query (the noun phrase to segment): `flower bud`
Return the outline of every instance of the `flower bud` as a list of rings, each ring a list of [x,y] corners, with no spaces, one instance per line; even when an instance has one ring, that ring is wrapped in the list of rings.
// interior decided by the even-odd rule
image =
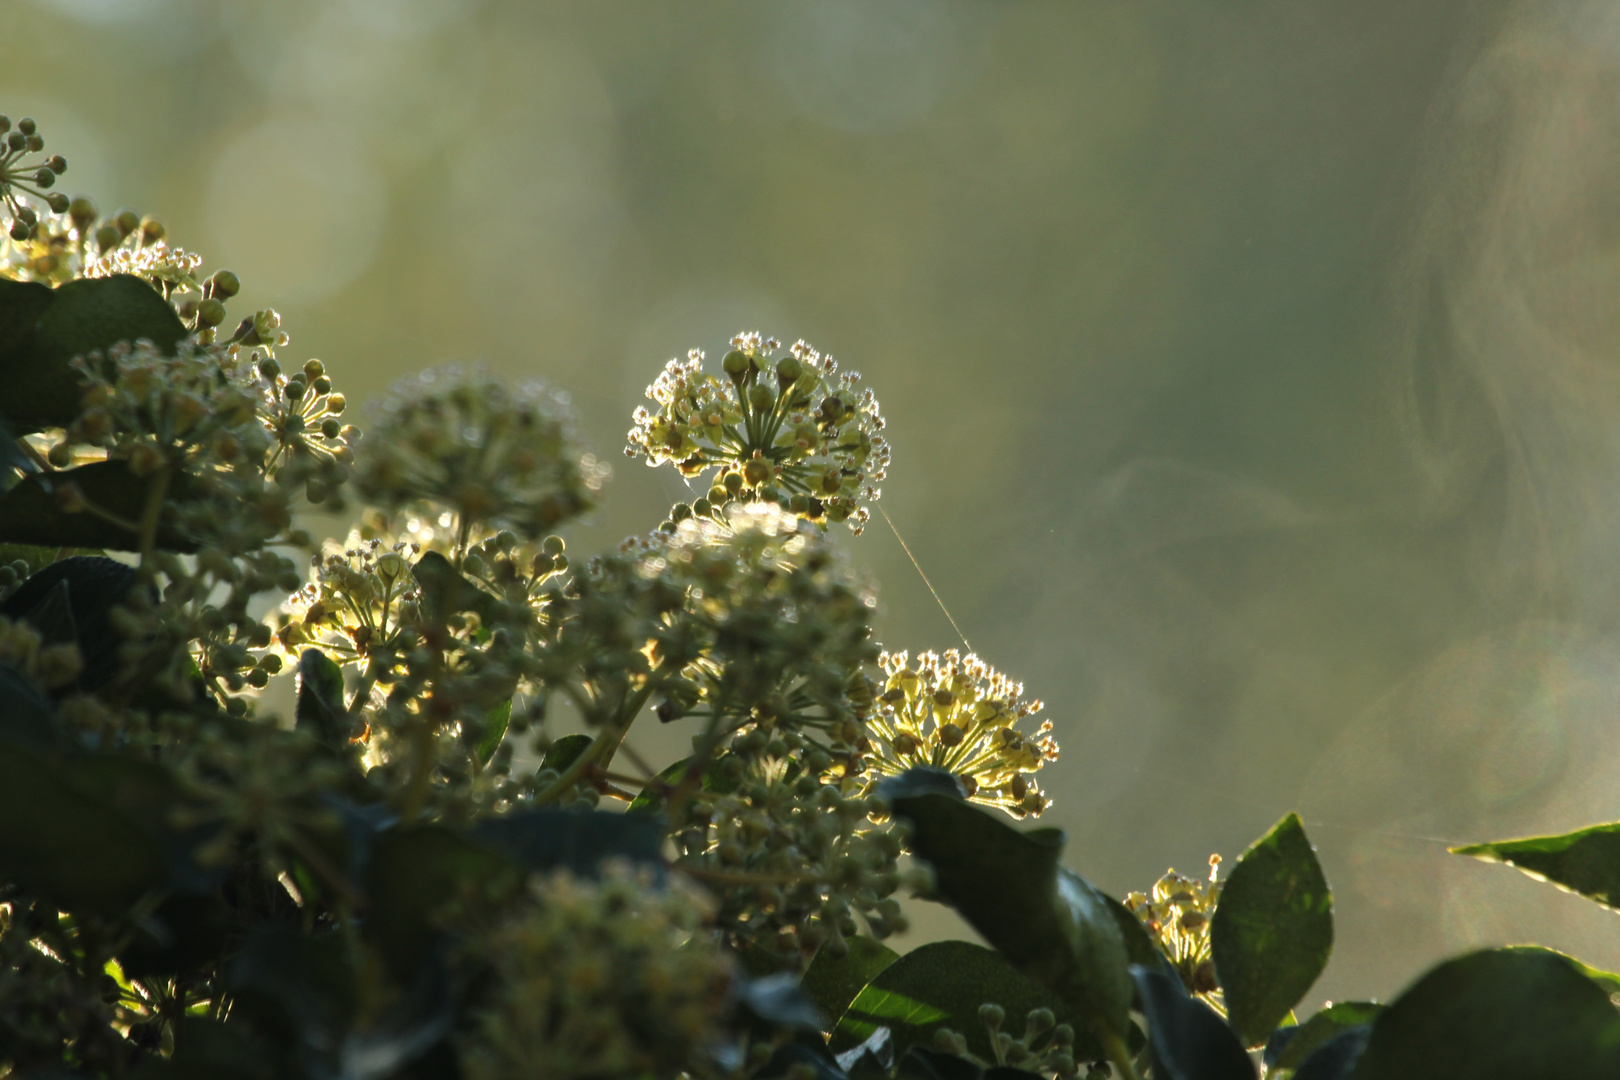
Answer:
[[[324,365],[319,359],[311,358],[304,363],[303,367],[304,373],[307,381],[312,381],[324,374]]]
[[[53,212],[59,214],[66,213],[72,204],[68,196],[60,192],[53,192],[46,197],[47,204]]]
[[[57,175],[49,169],[42,167],[35,172],[33,177],[34,183],[37,187],[44,189],[53,186]]]
[[[334,415],[338,415],[342,413],[346,406],[346,397],[341,393],[328,393],[326,405],[328,413]]]
[[[35,120],[31,117],[24,116],[18,120],[17,125],[18,132],[26,137],[36,134],[37,130],[37,125]]]
[[[741,384],[750,368],[750,361],[748,356],[739,350],[731,350],[723,357],[722,368],[735,384]]]
[[[998,1030],[1005,1018],[1005,1011],[1001,1006],[991,1003],[986,1003],[979,1006],[978,1015],[980,1022],[993,1031]]]
[[[104,224],[97,229],[94,236],[95,242],[99,251],[105,252],[115,247],[121,242],[123,235],[115,224]]]
[[[240,282],[238,276],[233,272],[227,269],[220,269],[209,280],[209,294],[217,298],[230,299],[240,292]]]
[[[222,323],[226,315],[226,311],[223,303],[216,299],[209,298],[201,301],[197,307],[197,318],[199,326],[208,327],[216,327]]]
[[[166,235],[166,227],[155,217],[148,215],[140,220],[141,240],[142,246],[148,246],[164,239]]]
[[[757,383],[749,388],[747,396],[750,406],[757,412],[769,411],[775,403],[775,393],[767,386]]]
[[[12,240],[20,243],[28,239],[31,232],[31,227],[19,219],[12,222],[9,231],[9,235]]]

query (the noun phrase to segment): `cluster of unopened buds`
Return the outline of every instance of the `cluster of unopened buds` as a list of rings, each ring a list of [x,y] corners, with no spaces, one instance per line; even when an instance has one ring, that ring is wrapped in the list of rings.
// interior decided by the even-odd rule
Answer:
[[[257,348],[247,354],[258,377],[251,385],[258,398],[258,414],[275,446],[265,467],[284,486],[300,485],[311,505],[333,502],[336,490],[348,480],[361,429],[340,419],[346,408],[346,396],[334,390],[321,360],[308,359],[300,370],[286,374],[275,357]],[[273,311],[259,314],[275,316]]]
[[[366,442],[356,467],[355,486],[374,505],[387,511],[414,510],[431,516],[448,509],[464,534],[474,527],[509,528],[528,539],[540,538],[561,522],[589,509],[608,473],[604,466],[575,446],[568,398],[534,381],[513,387],[481,369],[452,366],[430,370],[395,385],[372,419],[373,437]]]
[[[531,882],[533,902],[476,938],[471,948],[492,967],[492,986],[462,1047],[461,1067],[470,1080],[525,1080],[540,1075],[556,1080],[592,1080],[603,1077],[710,1075],[712,1066],[702,1059],[720,1040],[736,974],[731,959],[706,929],[712,911],[702,895],[674,878],[661,888],[646,874],[609,862],[594,883],[560,870]]]
[[[31,624],[0,616],[0,664],[28,677],[47,689],[55,689],[72,683],[82,669],[82,659],[77,645],[72,642],[45,645],[40,634]]]
[[[669,462],[690,480],[718,468],[709,491],[690,508],[701,517],[733,501],[771,501],[817,523],[845,521],[858,534],[871,516],[867,504],[877,501],[891,456],[874,392],[861,388],[858,372],[839,372],[836,362],[800,340],[779,357],[780,343],[751,332],[738,335],[722,361],[723,378],[704,372],[702,352],[693,349],[685,360],[673,359],[647,391],[657,410],[636,409],[625,452],[654,466]]]
[[[1126,895],[1124,903],[1136,916],[1176,969],[1188,989],[1224,1013],[1222,997],[1213,961],[1210,940],[1210,925],[1222,890],[1218,875],[1222,857],[1217,854],[1209,856],[1210,873],[1207,880],[1191,878],[1170,868],[1147,893],[1133,892]]]
[[[978,1018],[985,1031],[991,1050],[991,1061],[981,1061],[970,1052],[967,1037],[949,1028],[937,1028],[933,1037],[935,1048],[973,1061],[981,1066],[1002,1066],[1063,1080],[1075,1077],[1079,1070],[1073,1054],[1075,1033],[1072,1025],[1057,1023],[1053,1012],[1045,1007],[1032,1010],[1026,1015],[1023,1035],[1017,1038],[1003,1028],[1007,1011],[999,1004],[987,1003],[979,1007]]]
[[[1052,723],[1046,720],[1031,734],[1015,725],[1042,709],[1041,701],[1023,699],[1023,687],[971,654],[963,657],[955,649],[943,653],[921,652],[913,666],[907,653],[882,653],[878,662],[886,677],[866,724],[873,744],[869,761],[880,775],[896,775],[921,764],[951,771],[970,800],[1001,807],[1019,816],[1040,814],[1050,803],[1033,774],[1058,755],[1059,747],[1051,735]]]
[[[0,136],[5,140],[0,147],[0,199],[11,218],[9,233],[12,240],[20,242],[28,239],[38,221],[38,213],[19,196],[30,196],[46,204],[53,213],[66,213],[71,201],[65,194],[49,190],[66,170],[67,162],[61,155],[29,160],[28,155],[42,152],[45,144],[33,118],[23,117],[16,124],[15,131],[9,117],[0,114]]]

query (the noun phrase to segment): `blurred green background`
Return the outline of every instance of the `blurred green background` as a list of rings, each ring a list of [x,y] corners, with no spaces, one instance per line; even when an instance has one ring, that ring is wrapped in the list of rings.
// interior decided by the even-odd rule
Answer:
[[[0,110],[37,117],[50,149],[70,159],[64,188],[162,216],[176,241],[244,278],[238,309],[280,308],[296,359],[319,355],[354,401],[427,364],[468,359],[570,388],[591,448],[619,465],[606,508],[569,538],[578,553],[652,526],[685,486],[617,456],[631,410],[664,360],[752,328],[831,351],[879,393],[895,451],[884,506],[978,652],[1045,700],[1065,751],[1046,781],[1075,866],[1117,894],[1241,848],[1288,810],[1300,809],[1336,888],[1340,948],[1312,998],[1392,994],[1435,957],[1478,945],[1537,939],[1620,969],[1614,915],[1500,868],[1448,857],[1445,843],[1553,831],[1620,816],[1620,579],[1614,572],[1620,528],[1620,306],[1620,17],[1609,3],[1510,4],[1483,0],[1088,0],[1084,2],[548,3],[485,0],[0,0]],[[893,648],[950,648],[956,636],[882,519],[847,548],[882,583],[882,640]],[[942,911],[919,904],[913,941],[959,931]]]

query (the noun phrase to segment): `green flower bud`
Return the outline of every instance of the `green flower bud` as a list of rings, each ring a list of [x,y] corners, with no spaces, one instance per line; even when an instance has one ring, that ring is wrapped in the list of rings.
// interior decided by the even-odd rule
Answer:
[[[328,412],[334,415],[342,414],[346,406],[346,397],[341,393],[329,393],[327,399],[327,408]]]
[[[8,132],[11,128],[12,123],[9,116],[0,113],[0,134]]]
[[[790,355],[779,360],[775,369],[779,383],[783,390],[792,385],[804,371],[798,359]]]
[[[722,487],[733,497],[740,493],[744,485],[743,477],[738,472],[728,472],[721,479]]]
[[[980,1022],[993,1031],[998,1030],[1005,1018],[1005,1010],[999,1005],[992,1003],[986,1003],[979,1006],[978,1015]]]
[[[324,437],[329,439],[333,439],[337,438],[341,430],[341,424],[335,417],[327,417],[322,422],[320,431]]]
[[[707,517],[711,516],[714,510],[713,504],[706,498],[699,498],[692,505],[692,511],[695,516],[702,517]]]
[[[31,227],[20,220],[16,220],[12,222],[9,230],[9,234],[12,240],[18,242],[22,242],[27,240],[31,232]]]
[[[98,250],[105,252],[117,246],[123,240],[123,235],[115,224],[105,224],[97,229],[94,237]]]
[[[47,204],[53,212],[59,214],[67,212],[71,204],[69,197],[60,192],[54,192],[46,197]]]
[[[54,155],[47,160],[46,165],[54,174],[59,175],[65,173],[67,166],[67,161],[62,155]]]
[[[750,358],[744,353],[738,350],[733,350],[726,353],[722,361],[722,368],[733,382],[740,385],[749,371],[751,366]]]
[[[325,395],[330,391],[332,383],[330,379],[324,375],[316,377],[312,384],[317,395]]]
[[[742,479],[749,487],[759,487],[771,479],[773,472],[771,464],[763,459],[752,459],[745,464]]]
[[[140,226],[143,247],[163,240],[166,235],[166,227],[156,218],[149,215],[141,219]]]
[[[93,201],[88,196],[78,195],[71,200],[68,212],[75,226],[83,233],[93,224],[97,216],[97,210]]]
[[[197,318],[199,326],[210,327],[215,327],[221,324],[227,315],[224,305],[218,300],[209,298],[201,301],[197,307]]]
[[[757,383],[750,387],[747,397],[750,405],[757,412],[769,411],[775,403],[775,393],[767,386]]]
[[[554,535],[548,535],[542,542],[542,552],[548,556],[554,557],[561,556],[565,550],[565,543],[562,537]]]
[[[29,151],[36,152],[42,149],[44,145],[44,140],[38,134],[26,137],[25,145]]]
[[[37,131],[37,125],[35,120],[31,117],[26,116],[19,119],[17,123],[18,132],[25,136],[35,135]]]
[[[27,141],[26,136],[19,132],[12,132],[7,137],[7,146],[12,151],[20,151],[24,149]]]
[[[237,295],[240,290],[240,282],[238,276],[230,270],[220,269],[209,280],[210,294],[216,297],[228,299]]]
[[[267,356],[260,359],[257,365],[260,375],[267,380],[274,380],[279,376],[281,370],[276,358]]]
[[[312,381],[324,374],[324,364],[318,359],[311,358],[304,363],[303,368],[307,381]]]
[[[115,218],[114,223],[122,236],[126,237],[134,232],[141,225],[141,218],[134,210],[126,208],[119,211]]]
[[[47,456],[50,464],[58,468],[64,468],[71,464],[72,458],[71,446],[65,441],[52,446]]]

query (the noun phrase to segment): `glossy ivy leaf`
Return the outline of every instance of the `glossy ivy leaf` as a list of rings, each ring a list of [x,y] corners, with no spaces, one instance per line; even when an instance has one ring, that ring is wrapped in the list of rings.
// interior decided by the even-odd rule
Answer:
[[[478,761],[484,764],[488,763],[504,738],[508,729],[513,705],[512,699],[509,698],[490,710],[484,718],[482,735],[476,751]]]
[[[341,667],[318,648],[306,648],[301,652],[297,667],[297,694],[295,710],[296,726],[307,730],[326,746],[339,749],[346,745],[351,735],[349,714],[344,704],[344,679]]]
[[[1558,957],[1571,965],[1613,997],[1620,993],[1620,974],[1592,967],[1568,955],[1546,947],[1533,945],[1519,945],[1505,947],[1502,952],[1540,954]]]
[[[1092,1025],[1101,1025],[1120,1036],[1126,1034],[1132,993],[1125,942],[1119,926],[1101,896],[1086,880],[1059,865],[1065,835],[1058,829],[1017,830],[1000,814],[971,807],[959,794],[946,791],[933,769],[915,769],[879,787],[879,795],[889,801],[896,816],[911,823],[910,850],[934,868],[939,896],[950,904],[1016,967],[1053,990]]]
[[[560,774],[568,769],[573,763],[593,742],[591,736],[583,734],[570,734],[556,740],[547,748],[539,768],[555,770]]]
[[[1370,1025],[1385,1008],[1381,1003],[1348,1001],[1327,1005],[1302,1024],[1279,1029],[1268,1042],[1263,1058],[1268,1070],[1294,1070],[1318,1048],[1349,1028]]]
[[[1208,1005],[1188,994],[1180,980],[1157,970],[1134,964],[1131,969],[1148,1022],[1155,1080],[1255,1080],[1255,1070],[1236,1033]]]
[[[135,568],[103,556],[79,555],[55,561],[32,574],[0,604],[0,616],[27,621],[39,630],[45,643],[74,642],[78,646],[83,664],[75,689],[93,691],[113,681],[120,672],[119,652],[124,640],[109,618],[112,609],[126,602],[138,576]]]
[[[1262,1045],[1324,970],[1333,946],[1332,895],[1298,816],[1290,813],[1245,853],[1223,886],[1211,927],[1212,954],[1231,1023],[1247,1046]]]
[[[1345,1080],[1352,1075],[1364,1051],[1372,1030],[1371,1024],[1358,1024],[1340,1030],[1306,1057],[1292,1076],[1290,1080]]]
[[[825,946],[819,950],[802,977],[801,984],[804,993],[825,1018],[833,1020],[843,1016],[850,1003],[877,975],[900,958],[898,953],[872,938],[862,935],[852,935],[845,940],[846,949],[838,956]]]
[[[628,806],[626,812],[655,813],[665,805],[668,791],[680,783],[692,759],[688,757],[675,762],[659,772],[654,780],[648,782]],[[732,757],[729,751],[717,757],[705,771],[700,784],[702,791],[726,794],[735,792],[740,785],[739,773],[726,768]]]
[[[1465,1077],[1469,1080],[1521,1080],[1525,1077],[1557,1077],[1561,1080],[1611,1080],[1620,1075],[1620,1016],[1606,992],[1565,958],[1547,951],[1488,950],[1457,957],[1433,968],[1396,999],[1375,1021],[1369,1040],[1352,1075],[1357,1080],[1432,1080],[1437,1077]]]
[[[913,1046],[930,1047],[937,1030],[946,1027],[967,1038],[970,1052],[988,1061],[995,1058],[988,1034],[978,1017],[980,1006],[989,1003],[1000,1005],[1007,1011],[1003,1029],[1016,1037],[1022,1034],[1025,1016],[1033,1009],[1051,1008],[1058,1023],[1068,1023],[1076,1030],[1075,1058],[1082,1061],[1103,1056],[1083,1017],[1054,992],[1021,972],[998,952],[968,942],[946,941],[923,944],[885,967],[850,1002],[833,1030],[830,1044],[835,1051],[848,1050],[870,1037],[880,1027],[890,1028],[896,1055]]]
[[[102,914],[120,914],[148,892],[165,884],[168,864],[160,837],[119,797],[130,793],[118,784],[121,774],[134,783],[143,782],[150,763],[124,758],[105,758],[93,772],[66,770],[44,756],[15,745],[0,745],[0,880],[16,881],[68,911]]]
[[[142,279],[129,274],[70,281],[49,292],[49,302],[36,291],[8,288],[0,293],[0,308],[10,313],[0,318],[7,331],[0,333],[0,346],[9,339],[11,343],[0,355],[0,410],[20,432],[69,425],[80,410],[80,382],[69,361],[118,343],[146,339],[168,354],[189,334],[170,304]],[[31,312],[35,318],[19,341],[16,330]]]
[[[1469,845],[1450,849],[1453,853],[1511,865],[1533,877],[1544,880],[1613,908],[1620,909],[1620,822],[1596,825],[1565,834]]]
[[[58,548],[90,548],[129,551],[139,550],[139,539],[135,529],[124,526],[139,521],[146,506],[149,478],[135,476],[125,460],[108,460],[54,472],[31,474],[0,496],[0,542]],[[196,551],[196,544],[169,526],[160,526],[154,542],[160,549],[185,553]],[[82,499],[104,513],[98,514],[84,510],[64,511],[57,499],[66,486],[73,485]],[[171,480],[168,498],[185,499],[188,486],[184,474]]]
[[[24,675],[8,665],[0,663],[0,743],[39,749],[47,748],[54,740],[53,716],[54,705],[44,691]]]

